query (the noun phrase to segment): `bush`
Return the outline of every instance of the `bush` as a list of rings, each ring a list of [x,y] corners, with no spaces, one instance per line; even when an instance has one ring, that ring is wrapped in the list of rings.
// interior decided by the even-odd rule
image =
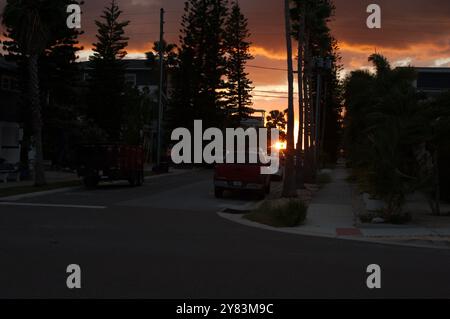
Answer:
[[[276,227],[295,227],[304,223],[307,215],[307,206],[302,201],[294,199],[289,200],[276,203],[272,202],[265,202],[256,210],[244,216],[248,220],[271,226]]]
[[[389,214],[382,210],[378,210],[380,211],[370,211],[364,214],[357,215],[362,223],[366,223],[368,224],[372,223],[373,219],[376,218],[382,218],[386,224],[402,225],[407,224],[412,221],[412,216],[409,212],[398,214]]]
[[[406,212],[407,213],[397,214],[386,216],[388,222],[395,225],[401,225],[406,224],[412,221],[412,216],[410,213]]]

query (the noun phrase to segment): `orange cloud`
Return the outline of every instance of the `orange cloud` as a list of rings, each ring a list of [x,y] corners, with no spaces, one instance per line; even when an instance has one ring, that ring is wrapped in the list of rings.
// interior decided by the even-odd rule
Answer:
[[[285,51],[279,52],[281,51],[276,51],[272,50],[259,46],[252,46],[250,50],[252,55],[267,58],[273,60],[285,61],[286,59],[286,55]]]
[[[409,64],[416,66],[444,66],[450,63],[450,41],[447,45],[443,45],[433,42],[413,43],[407,46],[401,47],[386,46],[380,47],[368,44],[358,44],[342,41],[339,45],[341,53],[343,57],[344,67],[349,70],[367,66],[368,64],[367,60],[368,56],[376,52],[383,54],[390,60],[393,66]]]

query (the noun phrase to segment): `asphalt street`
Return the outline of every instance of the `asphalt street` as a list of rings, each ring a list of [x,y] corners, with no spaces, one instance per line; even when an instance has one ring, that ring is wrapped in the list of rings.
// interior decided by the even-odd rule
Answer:
[[[242,206],[256,200],[251,197],[236,195],[219,200],[214,198],[211,171],[194,171],[183,175],[161,177],[149,180],[142,188],[132,188],[125,184],[104,185],[96,190],[77,189],[50,195],[29,198],[6,204],[0,204],[0,298],[326,298],[437,297],[450,298],[450,250],[443,250],[403,247],[292,235],[251,228],[223,219],[216,214],[225,207]],[[382,289],[371,290],[366,287],[366,267],[370,264],[379,264],[382,270]],[[69,290],[66,285],[66,267],[70,264],[79,264],[82,272],[82,289]]]

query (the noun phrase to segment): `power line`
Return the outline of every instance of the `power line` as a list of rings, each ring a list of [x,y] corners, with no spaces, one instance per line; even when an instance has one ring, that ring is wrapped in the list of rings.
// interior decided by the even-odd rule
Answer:
[[[282,71],[286,72],[288,71],[287,69],[277,68],[269,67],[265,67],[257,65],[247,65],[247,67],[259,69],[269,70]]]
[[[259,90],[252,90],[255,92],[265,93],[276,94],[288,94],[288,92],[273,91]],[[299,94],[296,92],[294,92],[294,94]]]
[[[259,97],[272,98],[287,99],[290,97],[281,96],[267,95],[252,94],[253,97]]]

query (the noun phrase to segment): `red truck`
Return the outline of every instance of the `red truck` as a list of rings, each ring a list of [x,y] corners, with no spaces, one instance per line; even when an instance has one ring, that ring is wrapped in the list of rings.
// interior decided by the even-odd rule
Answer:
[[[260,198],[264,198],[266,194],[270,194],[271,180],[271,175],[265,175],[261,174],[261,168],[264,164],[259,163],[255,164],[246,163],[246,164],[226,164],[217,164],[215,167],[214,183],[215,191],[215,196],[218,198],[222,198],[225,190],[238,191],[248,191],[256,193]]]
[[[118,144],[86,144],[79,145],[77,153],[77,167],[78,175],[83,178],[84,182],[87,187],[96,187],[100,181],[105,180],[111,181],[118,180],[127,180],[131,186],[141,186],[144,181],[144,152],[142,146],[137,146]]]

